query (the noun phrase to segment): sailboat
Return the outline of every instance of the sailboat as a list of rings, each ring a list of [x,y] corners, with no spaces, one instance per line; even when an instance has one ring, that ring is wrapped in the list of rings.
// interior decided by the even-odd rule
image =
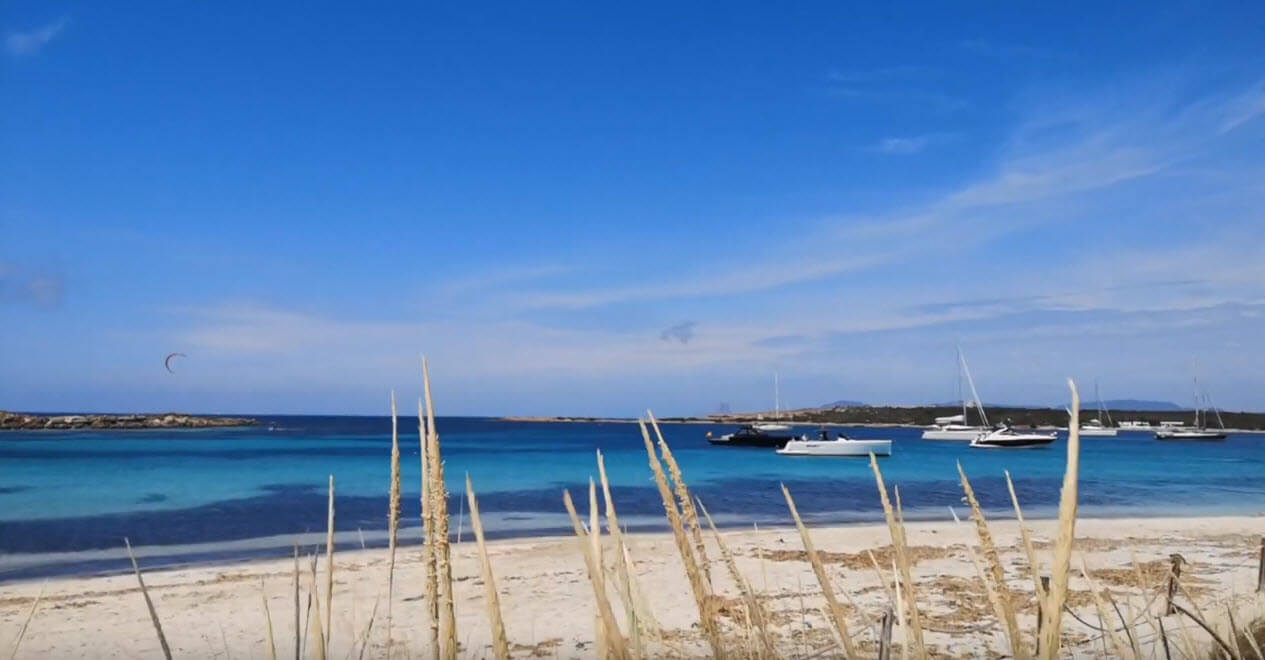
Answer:
[[[1118,432],[1111,420],[1109,413],[1104,406],[1100,395],[1097,380],[1095,383],[1095,397],[1097,401],[1098,411],[1098,417],[1088,420],[1080,425],[1078,434],[1082,437],[1116,437]],[[1105,416],[1107,421],[1106,424],[1102,421]]]
[[[780,389],[778,375],[775,371],[774,376],[775,412],[775,422],[760,422],[752,424],[750,427],[759,432],[766,433],[775,433],[789,431],[791,430],[791,426],[780,422]]]
[[[960,440],[971,441],[990,430],[986,414],[977,392],[964,357],[959,346],[957,351],[958,363],[958,385],[962,406],[962,414],[936,418],[933,426],[925,430],[921,437],[925,440]],[[968,409],[972,404],[976,408],[983,426],[968,426]],[[964,375],[973,398],[969,404],[961,390],[961,383]]]
[[[1206,411],[1200,411],[1201,399],[1197,378],[1194,381],[1194,423],[1191,427],[1173,426],[1163,427],[1156,431],[1156,440],[1178,440],[1209,441],[1224,440],[1226,436],[1219,412],[1215,407],[1213,409],[1221,426],[1221,430],[1206,429],[1207,415]],[[1204,398],[1208,399],[1211,407],[1210,397],[1205,394]]]

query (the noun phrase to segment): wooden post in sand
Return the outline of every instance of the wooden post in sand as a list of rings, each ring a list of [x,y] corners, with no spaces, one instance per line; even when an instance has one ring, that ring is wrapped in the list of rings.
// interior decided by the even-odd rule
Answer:
[[[884,610],[881,620],[881,630],[878,651],[878,660],[890,660],[891,650],[891,641],[894,615],[890,607]]]
[[[1261,540],[1259,567],[1258,568],[1258,576],[1257,593],[1265,593],[1265,536],[1263,536]]]
[[[1177,611],[1174,606],[1173,601],[1177,593],[1178,587],[1178,583],[1181,573],[1181,565],[1183,560],[1180,554],[1170,554],[1171,565],[1167,588],[1165,614],[1173,614]]]

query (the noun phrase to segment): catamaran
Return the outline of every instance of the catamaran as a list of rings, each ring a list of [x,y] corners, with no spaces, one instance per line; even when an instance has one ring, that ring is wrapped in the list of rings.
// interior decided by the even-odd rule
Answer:
[[[806,435],[790,441],[782,448],[777,450],[778,455],[791,456],[859,457],[891,455],[891,440],[873,439],[853,439],[840,432],[835,439],[830,439],[828,431],[822,429],[818,439],[811,439]]]
[[[1209,406],[1215,413],[1220,426],[1220,430],[1206,428],[1207,418],[1207,411],[1201,411],[1201,398],[1197,378],[1193,381],[1195,385],[1194,425],[1189,427],[1172,425],[1163,425],[1155,434],[1156,439],[1163,440],[1215,441],[1227,439],[1226,433],[1218,410],[1212,405],[1210,396],[1205,392],[1203,398],[1207,399]]]
[[[1095,398],[1097,399],[1098,413],[1098,417],[1089,420],[1081,424],[1079,429],[1081,437],[1116,437],[1118,433],[1111,420],[1110,415],[1103,403],[1099,392],[1098,383],[1095,381]],[[1107,421],[1106,424],[1102,421],[1105,416]]]
[[[962,414],[936,418],[934,426],[925,430],[921,437],[925,440],[974,440],[981,434],[990,430],[986,414],[977,392],[964,357],[959,346],[957,353],[958,361],[958,381],[959,397],[962,402]],[[983,426],[972,426],[967,424],[968,410],[972,404],[978,413]],[[961,388],[964,375],[974,400],[968,403]]]

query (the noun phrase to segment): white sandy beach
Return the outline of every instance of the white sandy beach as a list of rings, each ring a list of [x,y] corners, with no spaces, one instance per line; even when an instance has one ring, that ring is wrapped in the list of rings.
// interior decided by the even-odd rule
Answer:
[[[1199,604],[1252,603],[1265,516],[1079,520],[1070,604],[1084,620],[1097,626],[1098,616],[1079,566],[1081,554],[1098,584],[1135,612],[1163,610],[1162,587],[1171,552],[1187,559],[1183,582]],[[264,599],[266,595],[278,657],[295,657],[293,560],[267,560],[146,573],[145,578],[175,657],[269,658]],[[0,647],[6,654],[37,594],[44,590],[43,600],[21,644],[18,658],[161,657],[161,651],[133,575],[7,583],[0,591]],[[513,654],[517,657],[588,657],[594,655],[594,597],[575,538],[543,538],[489,543],[489,549]],[[927,640],[937,654],[948,656],[997,656],[1007,649],[967,549],[976,542],[973,525],[949,521],[907,525]],[[831,649],[832,631],[822,612],[824,601],[795,529],[724,532],[740,568],[771,611],[781,655],[807,657]],[[872,549],[891,582],[888,528],[869,524],[813,528],[813,537],[849,614],[851,630],[867,654],[873,652],[877,617],[889,600],[865,550]],[[697,614],[671,534],[636,534],[629,537],[640,586],[662,631],[651,644],[657,655],[692,657],[708,654],[697,628]],[[387,550],[373,549],[337,554],[331,657],[355,657],[372,613],[378,608],[365,658],[386,656]],[[407,546],[399,553],[391,629],[395,657],[426,656],[428,630],[421,603],[424,581],[417,546]],[[490,638],[475,544],[468,542],[453,547],[459,638],[463,657],[491,657]],[[1015,521],[1000,521],[992,525],[1026,631],[1035,630],[1035,600]],[[739,594],[710,540],[711,575],[722,598],[721,616],[740,645],[742,607],[725,605]],[[1104,653],[1091,627],[1070,618],[1063,629],[1080,656]],[[1047,573],[1054,521],[1030,521]],[[301,584],[304,607],[311,589],[310,563],[304,559]],[[1171,616],[1165,621],[1170,631],[1193,625]],[[1133,558],[1141,567],[1147,589],[1138,590]],[[610,596],[622,625],[619,597]]]

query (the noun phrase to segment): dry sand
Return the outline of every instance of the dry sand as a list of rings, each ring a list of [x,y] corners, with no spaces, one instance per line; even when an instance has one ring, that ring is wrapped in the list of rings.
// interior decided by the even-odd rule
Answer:
[[[1077,527],[1077,558],[1082,553],[1100,588],[1106,588],[1138,618],[1144,605],[1157,614],[1163,609],[1163,584],[1171,552],[1185,556],[1184,583],[1203,608],[1225,612],[1225,603],[1254,604],[1260,538],[1265,532],[1265,517],[1208,517],[1196,518],[1080,520]],[[146,573],[146,580],[175,657],[269,658],[263,594],[267,597],[279,658],[295,658],[293,560],[267,560]],[[161,657],[161,651],[133,575],[10,583],[0,586],[0,655],[6,655],[37,594],[44,588],[44,599],[22,642],[18,658]],[[514,657],[593,657],[595,624],[592,592],[575,538],[545,538],[492,542],[489,549]],[[913,568],[928,642],[937,656],[998,656],[1007,650],[968,551],[976,541],[971,524],[946,522],[908,524],[908,539],[918,563]],[[802,657],[831,656],[832,631],[821,610],[824,601],[794,528],[723,532],[744,574],[771,610],[781,655]],[[876,618],[889,601],[865,549],[873,549],[890,585],[891,561],[887,528],[881,524],[813,528],[812,533],[850,617],[849,624],[865,654],[872,655]],[[697,628],[697,613],[673,542],[669,534],[635,534],[628,537],[640,584],[663,632],[653,644],[655,656],[695,657],[708,652]],[[376,602],[378,611],[365,658],[386,656],[386,549],[371,549],[337,554],[331,658],[355,657]],[[425,657],[428,637],[421,597],[425,588],[417,546],[402,547],[396,574],[392,656]],[[453,547],[459,638],[463,657],[492,657],[475,544],[468,542]],[[1025,631],[1036,629],[1031,579],[1013,520],[992,523]],[[741,645],[742,608],[714,545],[709,545],[712,577],[722,598],[721,614],[734,645]],[[1065,635],[1078,656],[1103,655],[1103,642],[1090,627],[1066,616]],[[1070,604],[1091,625],[1100,623],[1076,557]],[[1054,521],[1030,522],[1047,573]],[[304,605],[312,585],[306,559],[301,584]],[[1164,619],[1169,632],[1193,625],[1175,616]],[[1146,588],[1137,587],[1133,559],[1141,565]],[[610,596],[623,626],[618,596]]]

